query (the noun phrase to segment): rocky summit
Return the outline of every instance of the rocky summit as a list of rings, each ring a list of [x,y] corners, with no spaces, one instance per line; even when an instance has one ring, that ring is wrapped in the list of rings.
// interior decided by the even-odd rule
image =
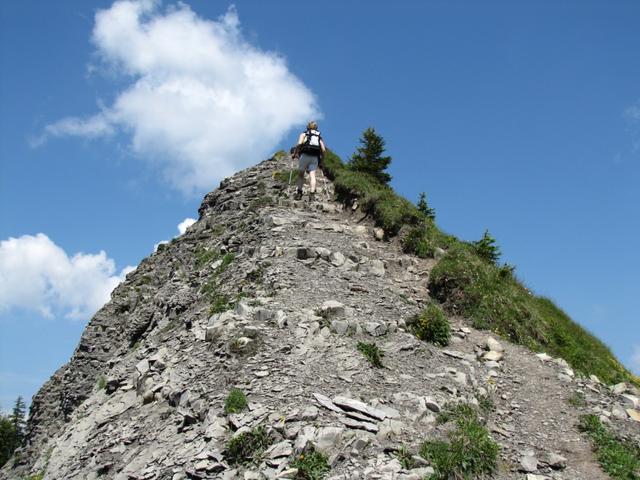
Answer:
[[[346,206],[334,201],[332,182],[320,176],[316,198],[292,201],[287,183],[293,159],[283,153],[228,178],[202,200],[198,220],[187,232],[147,257],[113,292],[111,300],[90,321],[71,360],[57,371],[32,400],[26,443],[0,472],[1,479],[93,480],[270,479],[399,479],[448,478],[435,459],[462,438],[456,430],[477,423],[476,440],[497,453],[494,464],[465,478],[597,480],[609,478],[598,462],[590,436],[579,427],[581,415],[592,414],[619,437],[640,444],[640,402],[637,388],[627,383],[611,386],[577,375],[564,360],[531,351],[467,324],[464,318],[449,317],[451,337],[446,347],[420,340],[409,326],[429,302],[428,277],[437,261],[404,254],[397,236],[390,238],[353,204]],[[461,421],[461,411],[471,411],[475,420]],[[478,461],[470,444],[468,464]]]

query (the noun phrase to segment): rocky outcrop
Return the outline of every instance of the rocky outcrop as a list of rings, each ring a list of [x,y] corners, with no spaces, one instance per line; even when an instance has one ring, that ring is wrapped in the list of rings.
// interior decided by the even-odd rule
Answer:
[[[403,465],[396,453],[402,447],[415,454],[423,440],[446,438],[448,426],[437,421],[437,416],[453,404],[481,405],[489,433],[501,447],[497,479],[604,479],[587,437],[576,429],[580,413],[594,413],[628,439],[640,441],[638,391],[627,384],[607,387],[594,378],[578,378],[564,361],[533,352],[467,326],[462,318],[453,318],[452,344],[444,349],[418,340],[407,328],[407,322],[429,299],[427,280],[435,261],[405,256],[397,244],[357,212],[332,201],[332,183],[320,181],[318,201],[292,201],[285,193],[291,159],[285,155],[234,175],[205,197],[199,210],[200,218],[187,232],[143,261],[112,294],[112,299],[90,322],[71,360],[47,382],[33,400],[27,444],[0,473],[2,480],[42,473],[45,479],[255,479],[296,478],[295,458],[312,448],[328,457],[330,479],[422,479],[434,469],[418,455]],[[232,462],[229,443],[259,429],[270,444],[253,463]],[[383,352],[382,368],[374,368],[358,349],[358,342],[374,344]],[[248,406],[232,414],[224,404],[231,389],[241,390],[247,396]]]

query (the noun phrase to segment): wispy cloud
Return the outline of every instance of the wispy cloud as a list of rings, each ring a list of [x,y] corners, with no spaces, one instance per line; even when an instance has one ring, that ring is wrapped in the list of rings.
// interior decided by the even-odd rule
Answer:
[[[122,131],[130,135],[132,150],[161,170],[168,183],[188,194],[210,189],[221,178],[266,156],[290,129],[318,115],[315,97],[305,85],[290,72],[284,58],[277,53],[261,50],[243,37],[237,12],[233,6],[216,21],[200,18],[183,1],[162,10],[160,0],[121,0],[96,13],[92,41],[104,65],[131,83],[118,94],[112,105],[87,118],[68,117],[48,125],[38,141],[42,142],[51,137],[70,136],[94,138]]]
[[[28,235],[0,241],[0,314],[14,308],[36,311],[44,317],[51,318],[59,314],[70,319],[87,320],[109,300],[111,292],[134,267],[127,267],[116,273],[115,262],[102,251],[96,254],[77,253],[70,256],[44,234],[40,233],[34,236]]]
[[[630,130],[632,143],[631,146],[631,153],[634,154],[640,152],[640,101],[639,101],[625,109],[624,113],[624,117],[627,121]]]

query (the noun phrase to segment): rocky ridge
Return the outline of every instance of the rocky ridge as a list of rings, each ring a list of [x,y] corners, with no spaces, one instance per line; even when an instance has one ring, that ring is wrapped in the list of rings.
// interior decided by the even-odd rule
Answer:
[[[265,161],[227,179],[201,203],[199,220],[187,232],[143,261],[112,294],[112,300],[91,319],[71,360],[47,382],[33,400],[26,448],[0,472],[0,479],[18,479],[42,472],[45,479],[255,479],[296,478],[291,459],[309,445],[329,456],[329,479],[422,479],[434,470],[418,456],[413,469],[405,470],[394,452],[403,445],[414,453],[425,439],[444,438],[447,427],[436,422],[437,414],[448,405],[459,403],[479,404],[489,398],[493,404],[486,418],[489,431],[500,446],[500,464],[495,479],[560,480],[605,479],[586,436],[577,429],[579,414],[594,413],[624,437],[640,443],[640,393],[630,385],[605,386],[596,378],[578,378],[564,361],[532,352],[467,326],[463,318],[452,318],[453,339],[445,349],[420,341],[408,331],[406,322],[428,302],[427,279],[436,260],[423,260],[403,254],[397,240],[388,238],[357,210],[332,202],[332,183],[322,179],[317,201],[293,201],[288,198],[286,179],[292,161],[287,155]],[[258,464],[232,465],[226,451],[229,440],[262,425],[274,440]],[[224,401],[232,387],[244,391],[249,401],[248,410],[225,415]],[[357,348],[358,341],[374,343],[384,352],[383,368],[373,368]]]

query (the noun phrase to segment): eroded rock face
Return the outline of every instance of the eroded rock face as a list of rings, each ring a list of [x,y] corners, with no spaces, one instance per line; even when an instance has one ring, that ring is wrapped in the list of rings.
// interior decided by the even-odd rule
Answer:
[[[334,203],[321,191],[316,202],[289,200],[276,172],[290,168],[291,159],[286,156],[235,174],[206,196],[199,210],[200,218],[186,233],[143,261],[113,293],[111,301],[90,321],[70,362],[61,368],[34,397],[26,448],[0,472],[0,479],[12,479],[43,472],[46,479],[250,479],[294,478],[293,459],[311,446],[326,454],[331,467],[327,479],[421,479],[434,471],[424,459],[414,456],[412,470],[406,470],[392,452],[402,446],[415,454],[423,440],[447,438],[448,425],[440,425],[435,417],[457,402],[485,406],[488,398],[494,406],[483,413],[490,433],[501,444],[501,467],[496,479],[551,478],[560,470],[563,480],[604,479],[585,436],[576,429],[580,413],[595,413],[630,439],[639,439],[638,394],[630,385],[604,386],[595,378],[581,379],[563,362],[546,355],[537,355],[452,320],[454,344],[445,350],[420,341],[405,329],[407,319],[417,313],[429,299],[426,283],[434,261],[404,256],[397,239],[388,239],[357,210]],[[228,442],[262,426],[272,442],[256,464],[236,465],[229,459]],[[242,390],[248,399],[247,409],[225,414],[225,401],[232,387]],[[374,368],[357,348],[358,342],[374,344],[384,352],[383,368]],[[585,404],[574,408],[566,400],[580,391]],[[332,198],[332,183],[327,181],[328,197]]]

